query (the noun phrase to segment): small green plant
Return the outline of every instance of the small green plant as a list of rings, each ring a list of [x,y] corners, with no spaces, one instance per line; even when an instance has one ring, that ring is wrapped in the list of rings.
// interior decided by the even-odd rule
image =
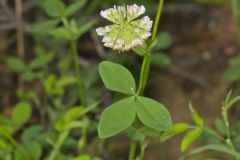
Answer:
[[[190,103],[189,107],[194,123],[194,125],[183,123],[178,123],[173,126],[171,130],[162,133],[160,137],[161,141],[164,141],[173,136],[182,132],[187,131],[182,141],[181,146],[181,151],[186,151],[189,146],[199,137],[202,135],[206,138],[209,144],[197,148],[189,151],[186,155],[180,159],[188,159],[188,157],[191,157],[196,154],[195,158],[203,159],[204,158],[213,158],[215,157],[210,157],[206,154],[198,154],[205,151],[210,151],[221,152],[227,154],[232,157],[236,159],[236,160],[240,158],[240,154],[239,149],[240,149],[239,142],[239,123],[234,127],[230,127],[228,115],[229,110],[238,102],[240,101],[240,96],[232,97],[231,91],[226,98],[222,105],[221,111],[222,115],[222,119],[217,118],[215,123],[217,130],[211,128],[205,124],[203,119],[196,111]]]
[[[99,72],[103,82],[109,90],[124,94],[127,97],[117,102],[116,102],[103,111],[100,120],[98,128],[98,134],[100,138],[107,138],[115,135],[125,130],[132,140],[129,153],[129,160],[132,160],[136,158],[136,153],[137,141],[141,143],[139,159],[144,159],[144,151],[147,145],[144,132],[139,131],[140,127],[150,128],[147,130],[165,131],[170,130],[172,123],[171,116],[165,106],[154,100],[143,96],[148,77],[151,60],[151,52],[154,47],[154,43],[156,40],[157,31],[163,4],[163,0],[159,0],[159,6],[153,30],[152,38],[149,42],[145,40],[151,36],[152,20],[147,16],[140,19],[137,18],[145,12],[145,6],[137,6],[136,4],[129,6],[114,6],[114,7],[101,12],[101,16],[109,20],[115,24],[96,29],[98,35],[103,36],[104,46],[111,48],[120,52],[125,52],[130,50],[134,50],[139,55],[144,57],[141,69],[139,84],[138,88],[136,88],[136,81],[128,69],[121,65],[107,61],[101,62],[99,66]],[[139,133],[142,138],[138,138]]]
[[[39,5],[45,10],[44,21],[33,24],[32,31],[35,44],[34,52],[35,54],[33,58],[27,62],[17,58],[9,58],[7,61],[8,66],[14,71],[19,73],[21,80],[37,83],[43,89],[29,90],[19,90],[17,93],[19,101],[13,109],[10,117],[0,115],[0,159],[33,160],[47,159],[50,160],[72,159],[77,160],[95,159],[87,153],[87,139],[88,129],[93,132],[97,130],[96,122],[87,117],[90,111],[94,115],[99,102],[100,92],[95,85],[98,80],[96,64],[86,68],[80,68],[77,46],[77,40],[85,33],[90,30],[94,23],[93,21],[88,21],[74,17],[74,14],[82,10],[87,1],[83,0],[72,1],[68,6],[60,0],[39,0]],[[71,150],[71,154],[66,154],[62,152],[62,148]],[[74,66],[75,72],[71,71]]]

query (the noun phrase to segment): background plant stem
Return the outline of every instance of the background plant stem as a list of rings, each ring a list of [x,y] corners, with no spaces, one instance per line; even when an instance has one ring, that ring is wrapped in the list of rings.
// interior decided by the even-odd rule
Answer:
[[[69,130],[65,130],[61,132],[59,137],[54,147],[54,148],[49,157],[48,160],[54,160],[58,157],[56,156],[59,155],[59,150],[60,152],[61,147],[63,144],[65,140],[69,134],[70,131]]]
[[[22,7],[22,0],[15,0],[15,4],[16,8],[15,7],[17,25],[16,29],[17,45],[17,55],[20,59],[24,60],[25,56],[25,50],[24,33],[23,24]],[[24,88],[24,84],[23,83],[20,79],[19,77],[18,84],[19,88]]]
[[[226,143],[230,147],[235,151],[236,151],[236,150],[232,142],[231,136],[230,133],[228,117],[227,109],[224,107],[222,107],[222,114],[226,129],[227,136]]]
[[[81,74],[80,70],[79,59],[78,54],[76,41],[71,41],[71,45],[73,56],[75,68],[76,75],[78,80],[78,85],[79,95],[80,101],[83,106],[85,105],[84,98],[83,83],[82,85]]]
[[[143,60],[140,74],[139,87],[137,93],[138,96],[142,96],[143,94],[147,83],[149,72],[150,67],[151,63],[151,55],[152,54],[148,53],[144,55],[144,59]],[[164,0],[159,0],[159,4],[156,16],[154,23],[153,31],[151,40],[153,41],[156,39],[157,35],[158,28],[161,15],[164,2]],[[131,141],[129,156],[128,160],[134,160],[137,146],[137,142],[134,140]],[[134,125],[134,127],[138,128],[138,119],[136,119]]]
[[[84,89],[81,77],[81,73],[80,68],[79,60],[77,48],[77,44],[75,40],[73,41],[71,41],[71,45],[73,56],[74,61],[75,65],[75,70],[78,82],[79,93],[80,103],[82,105],[85,107],[84,93]],[[86,143],[87,143],[87,128],[83,128],[85,129],[82,129],[82,135],[80,141],[80,145],[79,152],[82,153],[84,152]]]

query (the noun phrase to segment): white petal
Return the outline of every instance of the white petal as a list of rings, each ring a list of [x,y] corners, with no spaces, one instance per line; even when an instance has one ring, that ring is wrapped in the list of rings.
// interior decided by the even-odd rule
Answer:
[[[141,19],[140,20],[140,25],[139,23],[140,26],[139,27],[146,29],[149,31],[151,30],[153,24],[153,20],[152,22],[148,16],[146,16]]]
[[[104,46],[111,48],[113,48],[113,42],[107,42],[109,43],[104,43]]]
[[[118,13],[115,5],[114,8],[110,8],[100,12],[100,15],[104,18],[109,19],[107,20],[111,21],[115,23],[117,21],[117,17]]]
[[[108,43],[112,41],[112,38],[110,37],[104,36],[103,40],[101,41],[103,42],[107,42]]]
[[[130,21],[136,18],[141,15],[145,12],[145,7],[143,5],[139,6],[138,7],[135,3],[134,5],[128,6],[127,7],[127,13],[128,17],[127,15],[129,21]]]
[[[134,39],[131,44],[131,47],[134,48],[135,47],[143,44],[143,40],[139,39]]]
[[[111,31],[109,26],[105,26],[107,27],[100,27],[96,29],[96,31],[99,36],[102,36],[110,32]]]
[[[146,32],[142,34],[141,37],[142,39],[146,39],[151,36],[151,33],[150,32]]]

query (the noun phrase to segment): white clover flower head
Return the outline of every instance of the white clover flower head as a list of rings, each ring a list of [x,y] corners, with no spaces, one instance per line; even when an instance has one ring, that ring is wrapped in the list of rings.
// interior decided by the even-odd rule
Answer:
[[[151,35],[151,30],[153,23],[148,16],[146,16],[140,19],[135,19],[137,18],[145,12],[145,7],[141,5],[141,6],[134,4],[135,5],[119,6],[115,6],[112,8],[110,8],[100,12],[100,15],[113,23],[114,24],[103,27],[97,28],[96,31],[99,36],[103,36],[103,40],[102,41],[106,47],[112,48],[119,51],[128,51],[142,45],[146,39],[150,37]]]

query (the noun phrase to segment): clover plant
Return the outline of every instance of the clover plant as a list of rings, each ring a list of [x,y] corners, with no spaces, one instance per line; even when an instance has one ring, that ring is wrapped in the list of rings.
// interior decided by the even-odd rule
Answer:
[[[154,24],[153,33],[151,33],[153,21],[147,16],[139,18],[145,11],[145,6],[129,5],[117,6],[101,11],[100,15],[113,23],[104,27],[97,28],[96,31],[99,36],[103,36],[102,41],[106,47],[111,48],[121,53],[118,54],[123,54],[132,50],[137,54],[143,57],[143,61],[140,74],[139,84],[137,88],[135,79],[129,70],[120,64],[113,63],[108,61],[101,62],[99,66],[99,73],[103,82],[107,89],[124,94],[126,98],[114,103],[106,108],[103,112],[101,116],[98,128],[98,134],[100,138],[107,138],[115,135],[121,132],[126,131],[131,135],[127,129],[132,128],[137,130],[142,127],[145,126],[152,130],[161,131],[166,131],[171,128],[172,122],[170,114],[164,105],[153,99],[148,98],[143,95],[148,79],[151,60],[151,50],[156,39],[157,31],[163,4],[163,0],[160,0],[158,10]],[[136,137],[131,137],[132,141],[129,153],[129,160],[135,159],[136,155],[135,156],[137,144]],[[141,153],[139,157],[143,159],[145,147],[141,147]],[[147,145],[144,137],[141,146]],[[147,39],[152,36],[151,40]]]

